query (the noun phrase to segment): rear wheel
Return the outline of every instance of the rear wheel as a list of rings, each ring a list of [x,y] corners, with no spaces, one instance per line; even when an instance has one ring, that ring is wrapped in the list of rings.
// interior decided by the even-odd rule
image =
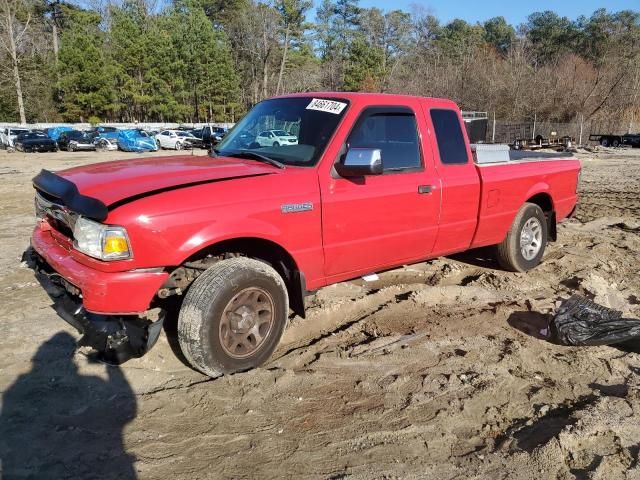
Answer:
[[[525,203],[519,211],[504,241],[497,246],[497,258],[500,265],[506,270],[520,272],[525,272],[537,266],[543,257],[547,242],[548,234],[548,228],[546,218],[541,208],[537,205],[530,203]]]
[[[263,364],[271,355],[277,346],[287,323],[288,311],[288,295],[283,279],[272,267],[258,260],[240,257],[219,261],[203,273],[195,280],[187,293],[179,314],[178,325],[178,340],[185,357],[194,368],[211,377],[247,370]]]
[[[280,146],[280,143],[277,141],[276,140],[273,144],[274,147]]]
[[[601,146],[606,147],[610,146],[609,145],[609,139],[605,137],[602,137],[600,141]]]
[[[615,138],[617,139],[613,139],[611,143],[611,146],[615,148],[619,147],[620,143],[619,139]]]

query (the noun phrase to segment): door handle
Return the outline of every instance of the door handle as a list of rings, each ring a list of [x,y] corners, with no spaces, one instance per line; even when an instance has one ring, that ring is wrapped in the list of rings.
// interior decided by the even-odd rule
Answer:
[[[433,188],[433,186],[431,185],[419,185],[418,188],[418,193],[421,194],[429,194],[432,192]]]

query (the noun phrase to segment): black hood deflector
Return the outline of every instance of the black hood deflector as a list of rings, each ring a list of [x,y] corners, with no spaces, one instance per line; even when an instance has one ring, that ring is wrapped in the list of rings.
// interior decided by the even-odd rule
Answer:
[[[108,212],[108,208],[104,203],[97,199],[80,194],[75,184],[68,180],[47,170],[43,169],[33,180],[33,184],[35,188],[46,195],[47,199],[61,204],[71,210],[85,217],[99,221],[103,221],[107,218]]]

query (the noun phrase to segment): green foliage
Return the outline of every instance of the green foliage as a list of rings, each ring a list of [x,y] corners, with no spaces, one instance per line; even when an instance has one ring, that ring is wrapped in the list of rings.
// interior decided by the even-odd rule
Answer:
[[[113,98],[113,86],[109,77],[109,72],[103,46],[104,34],[100,28],[101,17],[95,12],[81,10],[64,6],[66,26],[60,38],[61,45],[58,61],[58,69],[57,73],[59,80],[57,84],[62,116],[66,121],[83,121],[87,116],[104,115],[109,111]]]
[[[441,28],[436,37],[436,45],[448,58],[459,59],[466,56],[473,50],[482,45],[484,41],[485,32],[481,25],[472,25],[461,19],[456,19]]]
[[[535,53],[538,60],[542,63],[547,63],[557,60],[561,54],[571,51],[575,49],[578,41],[579,33],[577,26],[566,17],[561,17],[554,12],[550,11],[532,13],[528,18],[528,22],[526,26],[526,35],[534,47]]]
[[[354,40],[351,44],[347,63],[344,76],[344,91],[380,91],[383,72],[382,68],[384,55],[381,49],[377,48],[366,41],[364,37],[360,36]]]
[[[501,16],[497,17],[494,17],[483,23],[484,31],[484,41],[493,46],[502,53],[506,53],[512,45],[516,38],[516,33],[514,28],[506,22],[505,18]]]

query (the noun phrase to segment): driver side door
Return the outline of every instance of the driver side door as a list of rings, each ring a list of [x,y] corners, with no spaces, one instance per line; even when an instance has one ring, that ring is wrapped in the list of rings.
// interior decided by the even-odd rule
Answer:
[[[321,184],[323,237],[325,257],[325,275],[330,279],[350,278],[426,258],[432,250],[437,235],[440,206],[440,196],[438,178],[431,161],[425,162],[425,157],[432,154],[422,143],[418,131],[419,122],[425,122],[410,107],[376,107],[364,109],[347,139],[344,150],[351,148],[377,149],[381,152],[383,168],[382,174],[348,178],[341,178],[334,169],[327,183]]]

